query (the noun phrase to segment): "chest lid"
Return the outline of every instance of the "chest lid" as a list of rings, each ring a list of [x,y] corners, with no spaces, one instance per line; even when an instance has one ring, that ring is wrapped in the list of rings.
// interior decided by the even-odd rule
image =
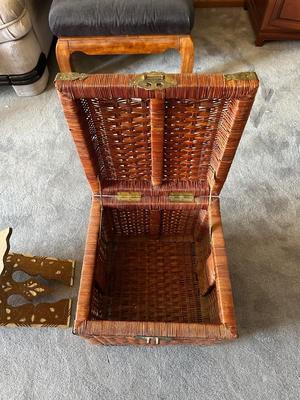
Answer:
[[[115,74],[93,75],[71,73],[57,75],[56,85],[68,124],[72,134],[89,182],[94,194],[109,195],[140,196],[140,193],[161,196],[167,195],[175,201],[177,197],[187,199],[192,196],[219,195],[226,178],[255,97],[258,86],[258,80],[255,73],[245,73],[228,75],[218,74],[203,75],[197,74],[174,74],[152,73],[140,75],[119,75]]]

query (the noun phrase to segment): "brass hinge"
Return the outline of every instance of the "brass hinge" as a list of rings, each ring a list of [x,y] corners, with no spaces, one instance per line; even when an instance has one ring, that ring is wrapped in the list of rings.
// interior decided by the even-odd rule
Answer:
[[[224,78],[226,81],[239,80],[247,80],[245,81],[254,80],[258,80],[258,78],[255,72],[243,72],[239,73],[229,74],[224,74]]]
[[[131,86],[137,87],[148,90],[162,90],[167,88],[176,86],[177,84],[176,79],[172,76],[168,74],[166,74],[162,72],[158,72],[152,71],[153,72],[146,73],[139,75],[138,75],[130,82]]]
[[[118,201],[131,202],[137,202],[141,201],[141,193],[137,192],[118,192],[117,195],[117,199]]]
[[[195,202],[195,197],[194,193],[190,192],[174,192],[169,194],[169,201],[172,202],[187,203],[191,203]]]

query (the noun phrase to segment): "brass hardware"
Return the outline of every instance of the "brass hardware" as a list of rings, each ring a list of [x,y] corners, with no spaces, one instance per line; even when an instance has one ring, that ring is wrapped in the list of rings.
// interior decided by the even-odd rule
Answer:
[[[177,85],[176,79],[170,75],[162,72],[158,72],[152,71],[152,72],[139,75],[138,75],[132,80],[131,85],[132,86],[137,87],[148,90],[162,90],[167,88],[172,87]]]
[[[117,200],[120,201],[133,202],[137,202],[141,201],[141,193],[137,192],[118,192],[117,195]]]
[[[224,78],[226,81],[239,80],[247,80],[245,81],[254,80],[258,80],[258,78],[255,72],[251,72],[245,72],[230,74],[224,74]]]
[[[80,335],[78,333],[78,332],[77,328],[73,327],[72,330],[72,334],[76,336]]]
[[[195,201],[195,197],[194,193],[190,192],[174,192],[169,194],[169,201],[173,202],[186,203],[191,203]]]
[[[77,80],[82,80],[86,79],[89,75],[85,73],[70,72],[68,73],[58,73],[55,78],[55,81],[60,80],[72,80],[70,81]]]
[[[155,337],[149,336],[136,335],[138,336],[135,336],[135,339],[141,340],[145,340],[146,342],[146,344],[153,345],[159,345],[161,341],[169,342],[173,340],[173,338],[164,336]]]

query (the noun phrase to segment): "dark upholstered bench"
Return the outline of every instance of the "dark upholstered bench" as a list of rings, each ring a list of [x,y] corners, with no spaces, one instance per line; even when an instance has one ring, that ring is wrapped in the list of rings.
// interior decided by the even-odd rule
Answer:
[[[72,53],[78,51],[91,55],[108,54],[141,54],[160,53],[172,48],[178,49],[181,55],[181,72],[192,72],[194,60],[194,48],[190,33],[193,26],[194,14],[193,0],[65,0],[54,0],[49,15],[50,28],[55,35],[59,37],[56,50],[57,59],[61,72],[72,72],[70,58]]]

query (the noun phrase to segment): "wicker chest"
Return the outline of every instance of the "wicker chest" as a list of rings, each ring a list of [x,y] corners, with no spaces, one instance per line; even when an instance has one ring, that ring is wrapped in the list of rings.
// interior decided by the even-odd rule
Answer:
[[[206,344],[237,337],[237,333],[219,204],[219,195],[231,164],[258,88],[258,80],[254,73],[227,75],[167,74],[152,73],[141,75],[107,75],[59,74],[56,80],[56,85],[71,132],[93,193],[91,209],[74,331],[92,343],[107,344]]]

